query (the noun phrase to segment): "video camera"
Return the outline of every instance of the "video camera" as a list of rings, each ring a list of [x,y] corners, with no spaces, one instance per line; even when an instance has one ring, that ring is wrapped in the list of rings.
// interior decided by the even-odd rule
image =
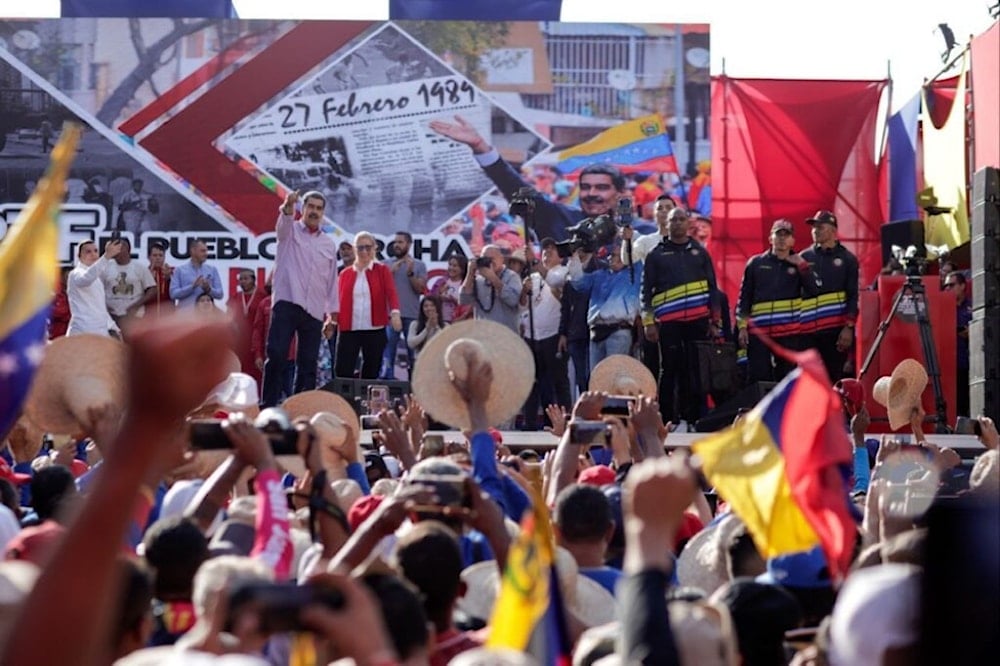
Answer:
[[[538,193],[534,188],[526,186],[518,189],[511,199],[508,207],[511,215],[520,216],[524,221],[529,221],[535,210]]]
[[[606,214],[591,218],[586,218],[576,225],[566,228],[570,239],[556,243],[558,255],[562,258],[568,258],[579,249],[589,252],[595,252],[599,247],[611,243],[616,237],[618,228],[630,227],[632,222],[632,200],[628,198],[620,198],[614,216]]]
[[[928,262],[925,253],[912,244],[905,249],[897,245],[892,245],[892,253],[893,257],[903,269],[906,276],[911,277],[918,277],[926,274],[928,266]]]

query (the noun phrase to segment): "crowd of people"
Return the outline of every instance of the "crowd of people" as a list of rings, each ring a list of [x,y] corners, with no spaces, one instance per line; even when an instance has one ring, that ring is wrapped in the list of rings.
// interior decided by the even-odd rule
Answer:
[[[686,206],[660,192],[650,202],[656,230],[643,236],[626,226],[601,242],[571,236],[572,223],[614,213],[626,192],[625,177],[613,167],[595,164],[579,173],[579,209],[539,196],[531,211],[542,240],[511,253],[490,243],[472,260],[453,255],[444,276],[431,281],[407,231],[398,232],[379,260],[379,240],[365,230],[338,245],[320,229],[327,202],[321,192],[289,193],[278,210],[276,266],[261,289],[255,271],[243,270],[223,313],[220,276],[196,241],[189,262],[170,268],[162,246],[151,245],[147,264],[133,259],[127,239],[81,243],[64,292],[65,336],[53,316],[52,344],[36,380],[52,390],[34,390],[0,454],[0,543],[0,663],[193,663],[519,664],[554,663],[537,642],[510,650],[511,617],[497,612],[501,581],[525,574],[524,534],[540,519],[552,524],[563,620],[549,636],[573,662],[709,665],[980,663],[996,654],[1000,434],[990,417],[975,419],[983,452],[970,462],[924,435],[919,395],[913,373],[894,372],[872,396],[913,433],[915,446],[894,435],[867,441],[867,398],[848,374],[858,307],[858,261],[837,239],[837,216],[824,210],[809,219],[813,244],[797,254],[790,221],[774,220],[764,253],[749,259],[737,302],[731,310]],[[705,385],[700,347],[727,343],[745,351],[747,381],[777,381],[795,369],[768,341],[790,350],[816,349],[843,402],[842,446],[852,446],[854,463],[842,496],[859,515],[851,571],[838,580],[822,549],[767,554],[758,535],[670,439],[674,427],[693,427],[718,397]],[[404,338],[412,393],[403,404],[369,405],[378,427],[367,436],[352,404],[320,386],[324,355],[338,378],[393,379]],[[505,196],[512,197],[525,181],[460,121],[434,130],[465,143]],[[546,451],[547,435],[517,450],[503,443],[506,430],[546,427],[559,443]],[[960,306],[967,298],[965,276],[955,270],[942,281]],[[967,631],[959,646],[937,625]],[[194,433],[216,427],[208,445]],[[434,426],[464,433],[444,437]]]

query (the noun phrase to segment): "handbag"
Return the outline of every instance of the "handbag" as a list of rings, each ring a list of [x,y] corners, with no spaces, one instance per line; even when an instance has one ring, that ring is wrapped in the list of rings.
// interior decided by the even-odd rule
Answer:
[[[733,393],[737,387],[737,353],[736,344],[732,342],[717,342],[709,340],[695,342],[698,363],[699,383],[702,394],[711,394],[716,403]]]

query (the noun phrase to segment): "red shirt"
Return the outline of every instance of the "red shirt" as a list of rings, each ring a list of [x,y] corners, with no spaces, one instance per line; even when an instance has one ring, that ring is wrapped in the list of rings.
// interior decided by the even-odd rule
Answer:
[[[457,654],[481,647],[483,643],[468,632],[460,632],[454,628],[449,629],[436,635],[433,648],[429,658],[430,666],[446,666]]]

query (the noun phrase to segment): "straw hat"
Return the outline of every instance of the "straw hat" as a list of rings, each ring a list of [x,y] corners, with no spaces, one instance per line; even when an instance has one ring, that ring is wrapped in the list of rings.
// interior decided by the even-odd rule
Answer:
[[[688,541],[678,558],[676,566],[677,577],[680,585],[701,588],[707,597],[731,579],[728,561],[728,550],[734,538],[744,527],[743,521],[733,513],[728,513],[702,529]]]
[[[480,320],[460,322],[447,327],[430,339],[421,352],[415,365],[412,382],[415,398],[434,419],[460,430],[471,428],[465,403],[450,379],[449,371],[459,378],[467,377],[469,359],[477,356],[490,364],[493,370],[493,379],[486,407],[487,420],[490,425],[496,425],[508,420],[520,410],[534,383],[535,367],[530,349],[516,333],[503,325],[487,321]]]
[[[125,403],[125,346],[111,337],[92,335],[80,335],[59,338],[46,346],[44,358],[39,366],[25,405],[25,412],[33,422],[48,432],[62,434],[79,434],[87,429],[89,408],[109,405],[121,411]]]
[[[45,431],[34,423],[26,415],[22,415],[15,423],[7,435],[7,442],[16,460],[33,460],[42,448]]]
[[[622,395],[652,397],[657,396],[657,382],[650,370],[638,360],[630,356],[621,354],[615,354],[607,357],[598,363],[590,374],[589,391],[600,391],[615,395]]]
[[[909,423],[912,410],[920,404],[922,394],[928,383],[928,376],[926,370],[915,359],[904,359],[893,370],[891,375],[880,377],[873,388],[873,397],[876,402],[887,409],[891,429],[896,430]]]
[[[348,439],[349,435],[347,426],[340,417],[330,412],[322,411],[313,415],[309,422],[314,428],[321,451],[324,465],[330,467],[336,464],[340,458],[339,451]],[[358,460],[363,460],[359,444],[355,442],[355,446],[358,450],[356,454]]]
[[[311,419],[321,412],[327,412],[338,418],[341,423],[352,429],[358,435],[361,431],[360,419],[351,405],[342,397],[338,394],[323,390],[308,390],[294,395],[286,399],[281,406],[288,415],[291,420],[301,417]]]
[[[573,556],[564,548],[556,547],[556,566],[561,587],[565,592],[566,604],[583,624],[589,627],[603,625],[616,619],[617,607],[615,597],[597,582],[580,574]],[[458,608],[471,617],[489,620],[500,589],[500,576],[496,561],[490,560],[471,565],[462,571],[461,578],[468,588],[465,595],[458,600]]]

